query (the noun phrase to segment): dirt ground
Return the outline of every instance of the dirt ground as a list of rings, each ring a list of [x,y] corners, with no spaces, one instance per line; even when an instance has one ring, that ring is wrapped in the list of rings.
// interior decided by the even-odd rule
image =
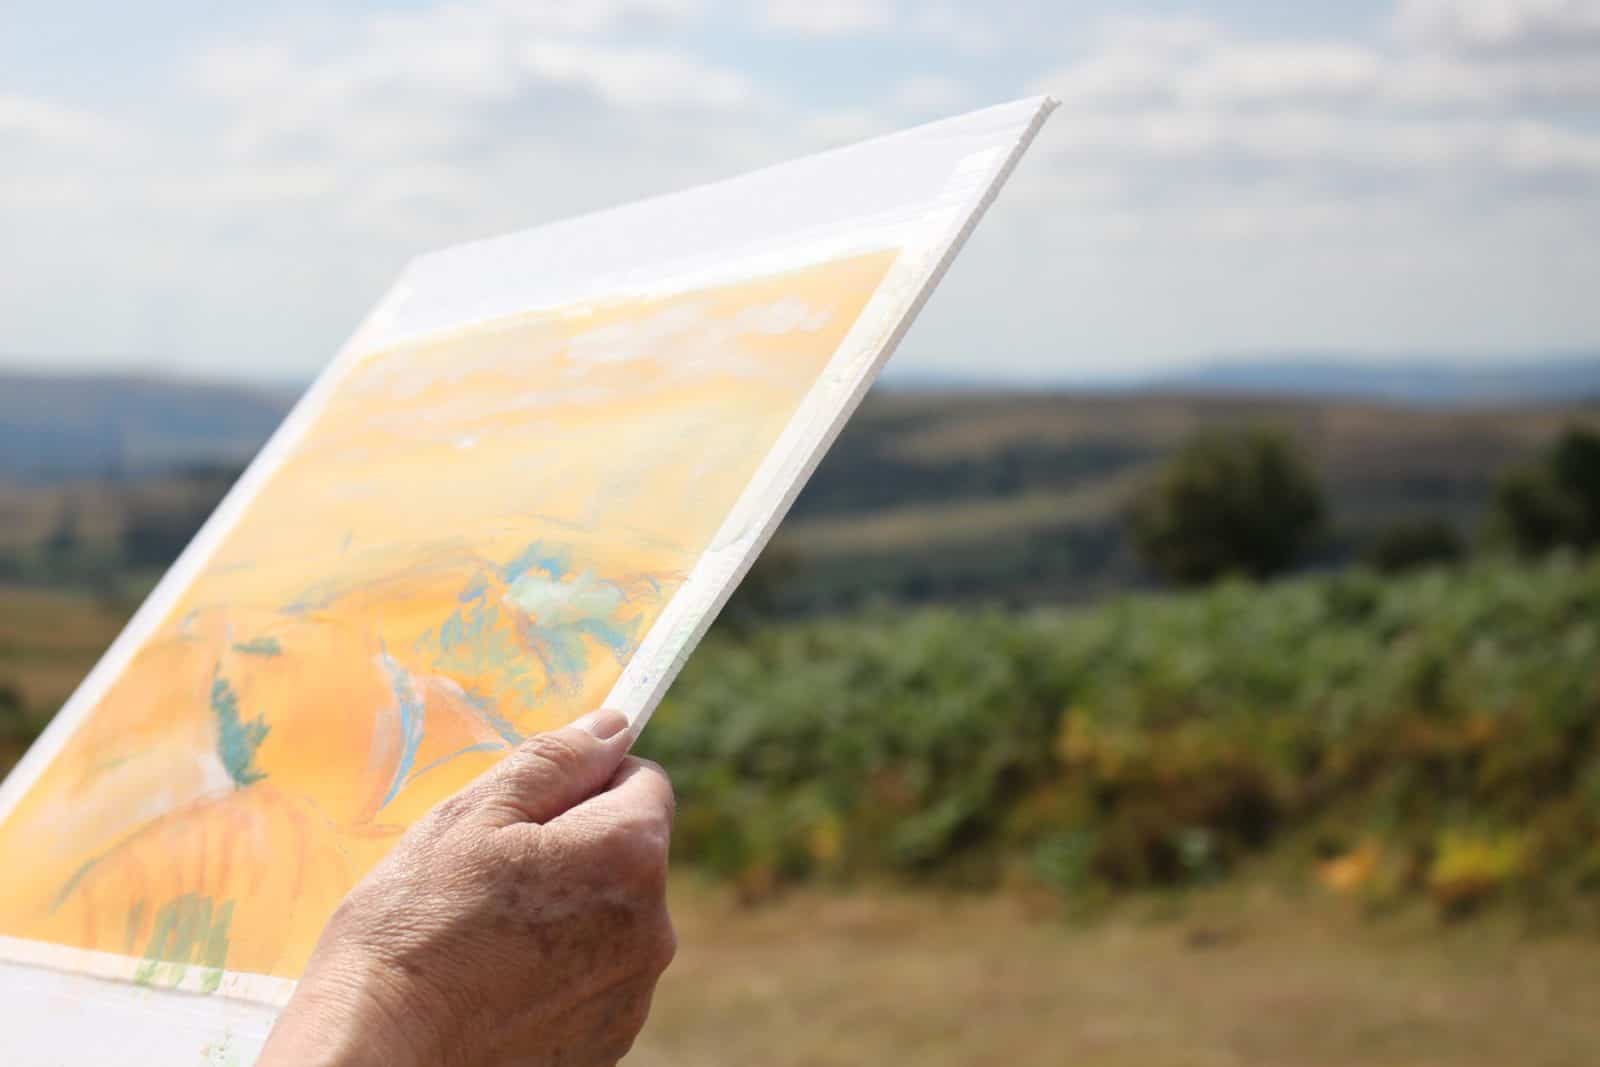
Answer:
[[[631,1067],[853,1064],[1158,1067],[1590,1067],[1600,1063],[1600,940],[1574,935],[1530,938],[1490,919],[1448,930],[1424,919],[1364,920],[1339,901],[1255,890],[1173,905],[1129,905],[1110,917],[1075,926],[1009,898],[976,899],[892,893],[796,894],[755,910],[739,909],[722,893],[686,884],[674,888],[681,952],[659,991],[652,1019],[627,1063]]]

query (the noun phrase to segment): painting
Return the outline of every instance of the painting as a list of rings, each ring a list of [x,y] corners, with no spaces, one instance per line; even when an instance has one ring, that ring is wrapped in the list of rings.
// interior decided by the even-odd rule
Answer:
[[[333,907],[411,822],[495,762],[528,734],[562,724],[599,705],[688,575],[897,260],[892,247],[692,291],[503,317],[368,353],[346,364],[247,505],[0,827],[0,936],[110,955],[124,962],[126,978],[151,985],[214,988],[226,971],[295,979]]]

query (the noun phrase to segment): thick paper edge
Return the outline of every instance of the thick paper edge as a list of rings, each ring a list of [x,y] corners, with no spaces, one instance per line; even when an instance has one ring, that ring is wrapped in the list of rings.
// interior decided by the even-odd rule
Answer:
[[[628,716],[636,739],[688,659],[774,534],[802,489],[845,426],[1058,103],[1049,97],[1038,99],[1033,116],[1010,150],[977,153],[998,158],[964,160],[951,180],[954,184],[971,163],[988,168],[967,199],[945,210],[948,221],[943,231],[919,248],[905,247],[829,363],[829,368],[810,391],[729,514],[727,521],[639,646],[605,703]]]

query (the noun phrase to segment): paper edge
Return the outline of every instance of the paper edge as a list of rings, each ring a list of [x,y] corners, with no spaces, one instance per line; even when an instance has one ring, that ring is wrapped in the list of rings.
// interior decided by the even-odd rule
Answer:
[[[873,343],[873,335],[889,325],[889,336],[848,382],[842,402],[837,402],[837,392],[820,401],[834,411],[819,433],[807,440],[806,409],[815,403],[809,393],[784,432],[798,437],[778,462],[777,475],[786,479],[780,498],[769,503],[755,500],[773,488],[754,476],[729,514],[729,519],[658,619],[614,687],[605,704],[627,714],[635,740],[639,736],[678,674],[768,543],[814,471],[851,418],[957,256],[1003,188],[1058,103],[1049,96],[1034,98],[1034,112],[1018,138],[956,215],[955,225],[928,247],[938,255],[931,268],[901,254],[829,364],[848,359],[851,347]],[[746,508],[761,513],[758,528],[729,569],[701,570]],[[631,678],[652,635],[671,626],[675,616],[690,616],[689,633],[676,650],[663,650],[662,662],[639,669],[645,677]],[[869,318],[872,307],[886,293],[893,294],[896,274],[920,272],[924,276],[909,299],[879,309]],[[779,457],[782,436],[768,458]]]

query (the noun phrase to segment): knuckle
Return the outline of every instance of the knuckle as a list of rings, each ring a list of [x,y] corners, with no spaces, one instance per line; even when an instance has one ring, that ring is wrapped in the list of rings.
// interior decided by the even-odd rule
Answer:
[[[652,981],[634,983],[630,989],[619,1018],[621,1032],[619,1036],[625,1037],[630,1046],[644,1027],[649,1017],[654,985]]]
[[[663,919],[652,945],[649,960],[649,968],[652,974],[658,977],[667,970],[675,958],[678,950],[678,938],[670,919]]]
[[[585,762],[586,753],[572,737],[559,733],[550,732],[535,736],[527,741],[517,750],[516,764],[519,769],[534,769],[550,767],[562,772],[570,771]]]
[[[610,1034],[603,1043],[603,1058],[598,1062],[608,1064],[617,1064],[630,1054],[646,1020],[644,1016],[628,1012],[614,1033]]]
[[[409,834],[431,834],[441,829],[448,828],[464,820],[476,806],[478,798],[475,790],[469,787],[439,802],[425,819],[414,825]]]
[[[676,793],[670,778],[660,765],[651,761],[643,761],[644,772],[658,783],[660,802],[659,809],[661,815],[669,825],[675,816],[677,801]]]
[[[558,733],[546,733],[529,740],[522,748],[523,762],[566,769],[579,764],[584,759],[584,752],[576,740]]]
[[[664,888],[667,862],[667,835],[663,827],[651,819],[635,818],[613,823],[608,842],[612,860],[631,883],[649,893],[654,893]]]

